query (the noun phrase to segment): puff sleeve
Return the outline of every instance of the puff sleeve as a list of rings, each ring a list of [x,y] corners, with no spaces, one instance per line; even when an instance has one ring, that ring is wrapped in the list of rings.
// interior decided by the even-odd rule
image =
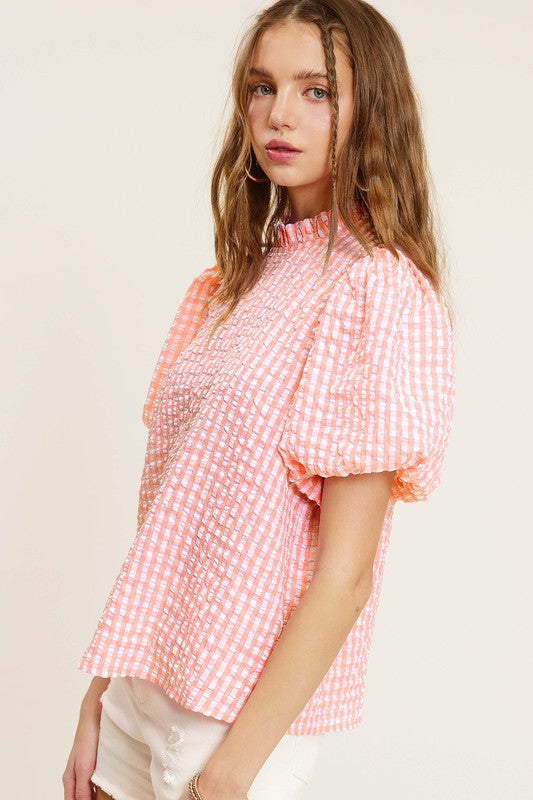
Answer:
[[[142,420],[146,426],[150,428],[154,403],[160,388],[179,354],[193,339],[205,317],[206,311],[205,303],[218,286],[222,275],[217,264],[205,269],[195,277],[188,287],[175,315],[164,341],[154,369],[142,412]]]
[[[375,248],[373,256],[365,255],[349,266],[328,297],[285,422],[278,448],[287,468],[289,479],[310,499],[320,505],[323,477],[396,470],[389,502],[425,500],[440,482],[442,465],[450,433],[455,391],[455,354],[451,325],[446,307],[441,304],[431,283],[401,250],[399,263],[386,248]]]

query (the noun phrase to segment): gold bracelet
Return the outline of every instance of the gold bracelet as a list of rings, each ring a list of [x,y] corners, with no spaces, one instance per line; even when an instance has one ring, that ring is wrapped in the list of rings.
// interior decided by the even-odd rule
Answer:
[[[198,789],[197,782],[201,774],[201,770],[191,778],[188,784],[189,791],[190,795],[193,800],[203,800],[203,799]]]
[[[203,799],[199,791],[197,783],[199,778],[203,771],[200,771],[196,774],[189,780],[188,785],[189,793],[192,800],[203,800]],[[248,797],[245,798],[248,800]]]

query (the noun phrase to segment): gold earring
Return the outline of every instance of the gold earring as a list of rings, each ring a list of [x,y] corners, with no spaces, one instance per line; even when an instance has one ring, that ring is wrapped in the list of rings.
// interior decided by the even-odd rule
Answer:
[[[271,180],[267,177],[263,178],[258,178],[250,174],[246,164],[244,168],[246,174],[252,181],[261,183],[264,182],[268,182]]]

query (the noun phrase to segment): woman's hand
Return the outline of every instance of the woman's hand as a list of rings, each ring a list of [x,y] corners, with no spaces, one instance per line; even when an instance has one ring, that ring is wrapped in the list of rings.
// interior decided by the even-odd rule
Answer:
[[[62,778],[64,790],[64,800],[92,800],[94,790],[90,778],[95,768],[100,727],[101,708],[100,696],[110,679],[97,678],[93,680],[90,688],[81,704],[79,719],[72,748]]]
[[[203,800],[247,800],[246,792],[230,787],[225,788],[221,787],[220,782],[210,778],[208,771],[203,771],[198,779],[197,784],[198,789]],[[180,796],[178,800],[193,800],[187,785],[187,787]]]

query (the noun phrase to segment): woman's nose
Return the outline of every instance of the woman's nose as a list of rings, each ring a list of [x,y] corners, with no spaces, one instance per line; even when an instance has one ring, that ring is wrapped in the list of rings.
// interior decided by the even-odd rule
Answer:
[[[269,118],[269,123],[272,128],[280,129],[286,126],[293,127],[295,115],[294,104],[293,100],[289,97],[278,92],[274,97],[272,103]]]

